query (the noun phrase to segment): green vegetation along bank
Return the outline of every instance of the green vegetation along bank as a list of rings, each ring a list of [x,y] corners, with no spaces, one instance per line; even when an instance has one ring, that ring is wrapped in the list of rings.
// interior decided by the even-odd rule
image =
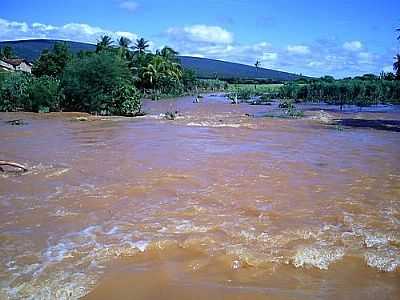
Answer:
[[[51,50],[44,50],[38,59],[33,63],[32,74],[20,72],[0,72],[0,111],[32,111],[37,112],[60,111],[80,111],[96,114],[133,116],[140,113],[141,105],[141,98],[146,97],[158,99],[166,95],[175,96],[195,92],[197,88],[197,80],[195,75],[192,71],[184,69],[177,58],[177,52],[167,46],[153,53],[148,50],[149,45],[147,41],[139,38],[133,46],[128,38],[121,37],[116,46],[109,36],[102,36],[97,45],[95,51],[81,51],[75,54],[70,51],[66,43],[56,43]],[[8,49],[7,56],[13,56],[12,50]],[[207,83],[204,88],[208,87]]]

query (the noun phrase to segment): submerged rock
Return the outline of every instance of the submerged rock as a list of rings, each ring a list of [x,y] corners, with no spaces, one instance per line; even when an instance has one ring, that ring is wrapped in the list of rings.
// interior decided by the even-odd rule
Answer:
[[[27,125],[28,123],[22,119],[16,119],[14,120],[6,121],[6,125],[7,124],[15,126],[20,126]]]
[[[73,120],[80,121],[86,121],[90,120],[86,117],[80,116],[81,117],[77,117]]]

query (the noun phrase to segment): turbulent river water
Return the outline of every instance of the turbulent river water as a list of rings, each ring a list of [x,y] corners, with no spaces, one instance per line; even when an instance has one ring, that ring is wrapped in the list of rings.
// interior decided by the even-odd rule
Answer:
[[[90,118],[87,122],[75,121],[76,114],[52,114],[0,113],[0,159],[13,160],[27,165],[30,170],[22,174],[0,172],[0,299],[185,299],[400,299],[400,133],[393,130],[342,127],[323,124],[317,107],[306,112],[306,119],[250,118],[268,110],[269,106],[233,105],[220,97],[205,97],[200,104],[193,104],[190,98],[145,103],[146,116],[135,118]],[[330,117],[400,120],[400,110],[342,113],[329,111]],[[164,120],[159,113],[178,110],[180,115],[174,120]],[[4,121],[23,118],[27,124],[13,127]]]

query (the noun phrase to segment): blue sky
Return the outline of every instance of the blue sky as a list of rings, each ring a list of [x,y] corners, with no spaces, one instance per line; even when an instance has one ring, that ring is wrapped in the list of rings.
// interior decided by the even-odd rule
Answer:
[[[0,40],[10,40],[34,38],[55,38],[95,43],[101,34],[109,34],[116,38],[123,35],[132,39],[143,37],[150,40],[153,49],[168,45],[178,50],[181,54],[212,58],[248,64],[252,64],[259,59],[263,67],[316,76],[328,74],[338,77],[352,76],[365,73],[378,73],[383,70],[390,71],[393,57],[399,50],[400,46],[396,38],[395,29],[400,27],[400,1],[388,0],[338,0],[334,1],[322,0],[318,1],[306,0],[188,0],[184,1],[136,0],[71,0],[67,1],[39,0],[22,1],[18,0],[2,0],[0,15]]]

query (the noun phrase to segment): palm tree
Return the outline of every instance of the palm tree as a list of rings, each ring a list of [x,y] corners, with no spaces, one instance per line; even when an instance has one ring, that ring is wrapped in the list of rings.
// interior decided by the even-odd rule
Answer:
[[[400,54],[398,54],[394,57],[395,61],[393,65],[393,68],[396,73],[395,75],[397,80],[400,80]]]
[[[131,45],[131,40],[129,38],[125,37],[122,36],[118,41],[119,48],[120,47],[126,49],[128,49],[129,45],[130,43]]]
[[[131,60],[132,56],[129,50],[129,45],[131,44],[131,40],[128,38],[123,36],[119,38],[118,43],[119,47],[118,51],[118,55],[122,58],[124,58],[128,60],[129,61]]]
[[[168,60],[172,61],[176,61],[177,59],[176,57],[179,53],[172,48],[168,46],[164,46],[159,52],[157,49],[157,54],[161,55],[163,57]]]
[[[149,47],[149,41],[147,41],[143,38],[139,38],[141,39],[137,39],[133,47],[135,49],[135,53],[139,53],[141,54],[146,52],[148,47]]]
[[[258,59],[255,64],[254,64],[256,68],[256,72],[258,76],[259,65],[260,67],[260,62]],[[255,88],[256,90],[257,83],[255,84]]]
[[[158,97],[158,92],[159,82],[160,80],[165,67],[164,61],[162,60],[160,56],[155,56],[149,64],[142,68],[142,74],[141,74],[144,79],[148,79],[149,82],[153,90],[155,90],[155,99],[159,98]]]
[[[155,92],[155,96],[157,99],[161,87],[161,83],[166,81],[169,82],[179,80],[181,79],[183,74],[182,69],[180,64],[170,61],[161,55],[157,54],[152,58],[151,62],[142,68],[141,77],[149,82]]]
[[[102,35],[104,36],[101,36],[97,43],[96,48],[96,52],[100,52],[104,50],[108,49],[112,46],[113,42],[112,38],[111,37],[107,35]]]

